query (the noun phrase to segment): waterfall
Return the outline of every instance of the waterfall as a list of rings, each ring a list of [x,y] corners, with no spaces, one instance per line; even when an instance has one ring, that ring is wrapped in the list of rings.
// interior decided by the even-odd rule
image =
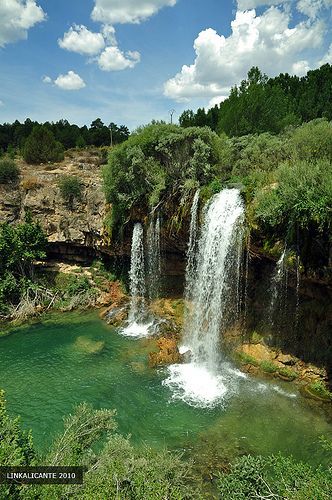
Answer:
[[[238,190],[226,189],[214,197],[205,213],[201,235],[198,245],[197,263],[195,273],[188,279],[188,289],[193,302],[186,320],[184,328],[184,338],[186,345],[190,345],[193,361],[203,363],[211,369],[215,369],[218,365],[220,353],[219,343],[220,332],[228,326],[230,307],[237,304],[239,255],[238,248],[242,241],[244,209]]]
[[[161,268],[160,232],[161,227],[160,222],[160,218],[158,215],[156,218],[152,217],[148,228],[147,235],[147,253],[148,275],[148,292],[150,301],[159,297],[160,290]]]
[[[187,254],[186,277],[185,295],[185,299],[190,299],[191,285],[194,276],[196,263],[197,243],[198,219],[198,210],[199,198],[200,190],[197,190],[194,196],[192,205],[191,210],[191,218],[189,232],[189,238]]]
[[[127,324],[121,331],[122,335],[140,337],[149,334],[148,329],[151,325],[148,321],[145,298],[146,294],[144,255],[144,245],[143,228],[140,223],[136,223],[133,230],[131,250],[131,262],[129,275],[130,281],[130,306]]]
[[[164,383],[174,391],[174,397],[178,397],[195,406],[210,406],[221,400],[229,390],[225,382],[230,373],[230,369],[222,371],[220,366],[223,359],[220,346],[220,339],[222,334],[233,319],[237,309],[238,284],[240,260],[239,255],[239,245],[242,249],[244,221],[244,206],[238,190],[234,189],[226,189],[215,195],[205,210],[203,224],[197,250],[197,262],[193,272],[187,278],[187,297],[191,298],[185,318],[184,331],[184,339],[185,349],[190,350],[190,362],[182,365],[174,365],[170,367],[170,376]]]
[[[268,320],[271,327],[275,327],[275,316],[277,312],[279,317],[281,313],[284,310],[286,305],[287,299],[288,271],[286,263],[287,252],[286,245],[277,263],[271,282],[271,284],[269,314]]]

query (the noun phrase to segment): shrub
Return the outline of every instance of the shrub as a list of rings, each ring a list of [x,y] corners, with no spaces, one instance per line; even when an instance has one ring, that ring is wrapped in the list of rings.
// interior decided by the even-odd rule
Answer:
[[[25,142],[23,152],[23,156],[26,162],[31,164],[46,163],[51,161],[55,162],[63,160],[64,156],[64,149],[61,143],[56,141],[52,132],[45,126],[35,126]]]
[[[0,162],[0,184],[4,184],[13,183],[17,182],[20,172],[19,169],[14,161],[10,159],[1,159]]]
[[[332,475],[330,471],[322,467],[315,469],[309,465],[301,462],[297,462],[291,457],[284,457],[280,455],[264,457],[260,456],[249,456],[240,457],[232,466],[229,473],[220,474],[218,481],[219,497],[229,500],[242,500],[258,498],[285,498],[297,500],[316,499],[329,499],[332,489]]]
[[[290,140],[290,145],[296,157],[301,160],[313,160],[326,159],[332,161],[332,123],[324,119],[317,119],[304,124],[296,129],[295,130]]]
[[[42,186],[42,184],[38,179],[37,177],[28,177],[22,181],[22,188],[27,191],[36,189]]]
[[[275,174],[275,184],[259,190],[255,202],[255,212],[258,219],[265,224],[275,228],[279,226],[285,230],[290,226],[294,228],[298,225],[303,228],[313,225],[321,230],[329,225],[331,221],[332,199],[332,178],[331,165],[328,160],[318,160],[314,162],[305,161],[287,162],[280,165]]]
[[[175,125],[155,124],[142,128],[131,136],[127,141],[113,148],[110,152],[108,165],[104,169],[104,185],[107,201],[112,204],[112,225],[122,224],[132,208],[146,208],[156,206],[160,200],[162,196],[173,196],[184,199],[188,191],[208,183],[220,175],[229,163],[230,155],[230,148],[226,136],[219,137],[207,127],[202,128],[194,127],[183,129]]]
[[[72,176],[62,176],[58,182],[58,186],[60,190],[60,193],[63,199],[68,205],[71,208],[73,208],[73,204],[75,200],[79,201],[82,196],[82,184],[79,178]]]

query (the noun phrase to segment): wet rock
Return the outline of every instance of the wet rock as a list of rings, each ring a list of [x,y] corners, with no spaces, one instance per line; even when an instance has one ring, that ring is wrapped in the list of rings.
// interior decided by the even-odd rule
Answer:
[[[284,365],[293,366],[295,365],[297,360],[292,356],[289,354],[284,354],[280,353],[275,359]]]
[[[79,336],[76,340],[74,345],[76,349],[87,354],[100,354],[103,350],[105,346],[105,342],[101,341],[95,341],[83,336]]]
[[[128,308],[129,307],[125,306],[120,307],[115,305],[116,306],[110,308],[107,312],[104,318],[108,324],[117,327],[122,325],[125,320],[127,320],[128,316]]]
[[[255,359],[259,362],[266,361],[270,361],[273,359],[273,355],[270,349],[264,345],[262,344],[243,344],[240,350],[245,354]]]
[[[183,361],[183,357],[179,352],[176,339],[172,338],[161,337],[157,342],[157,344],[159,351],[157,352],[150,352],[148,357],[149,361],[149,366],[152,367],[177,363],[181,363]]]

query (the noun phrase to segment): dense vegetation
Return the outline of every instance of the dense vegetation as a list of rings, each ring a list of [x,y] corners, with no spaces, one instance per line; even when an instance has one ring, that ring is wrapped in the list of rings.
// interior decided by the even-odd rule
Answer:
[[[25,218],[25,222],[15,225],[7,223],[0,224],[0,315],[8,313],[10,304],[14,304],[20,301],[21,296],[34,286],[34,260],[45,258],[45,251],[47,240],[45,235],[40,225],[32,221],[31,217],[28,213]]]
[[[206,112],[204,108],[199,108],[196,113],[191,110],[186,111],[179,117],[180,125],[184,127],[193,126],[208,126],[219,133],[223,132],[230,136],[239,136],[266,132],[279,133],[288,125],[298,125],[319,118],[325,118],[332,121],[332,68],[331,64],[325,64],[321,68],[309,71],[305,77],[292,76],[286,73],[270,79],[259,71],[258,67],[254,67],[249,71],[247,79],[242,81],[240,85],[233,87],[228,98]]]
[[[67,120],[63,120],[53,123],[48,122],[41,124],[28,118],[21,124],[17,119],[13,124],[5,123],[0,126],[0,151],[12,154],[15,150],[19,150],[27,156],[29,162],[34,162],[36,151],[38,151],[38,146],[35,142],[26,144],[31,134],[36,138],[37,132],[32,131],[42,129],[44,134],[48,133],[49,137],[44,138],[49,145],[50,138],[60,144],[62,150],[78,147],[80,148],[91,145],[98,146],[107,146],[120,143],[129,138],[129,131],[127,127],[123,125],[119,126],[112,122],[107,126],[98,118],[92,122],[89,128],[86,126],[80,127],[74,124],[70,124]],[[53,161],[51,158],[46,161]],[[39,162],[45,161],[38,159]],[[43,142],[42,138],[38,139]]]
[[[51,465],[80,465],[85,466],[84,485],[48,485],[40,486],[0,485],[0,498],[45,499],[75,498],[80,499],[103,498],[115,498],[152,500],[166,498],[175,500],[205,498],[204,485],[201,478],[195,474],[192,464],[177,454],[165,450],[159,452],[146,448],[135,449],[129,439],[117,434],[113,410],[93,410],[88,404],[82,404],[77,407],[74,413],[64,420],[64,432],[56,438],[47,455],[41,455],[35,450],[31,433],[21,430],[18,418],[13,419],[8,416],[3,391],[0,391],[0,464],[13,466],[46,464]],[[242,457],[226,467],[228,472],[214,471],[214,483],[216,496],[229,500],[238,500],[252,498],[287,498],[291,500],[304,500],[308,498],[329,499],[332,486],[332,470],[322,466],[316,469],[304,463],[298,463],[290,457],[277,456],[255,457],[249,455]],[[332,448],[331,443],[324,442],[325,449],[330,455]]]
[[[262,235],[271,248],[281,240],[300,253],[304,266],[328,268],[332,243],[330,239],[332,216],[332,122],[320,118],[296,127],[289,127],[279,134],[264,133],[228,138],[224,133],[219,136],[208,127],[179,127],[174,125],[156,124],[139,129],[129,140],[118,146],[111,152],[108,166],[104,168],[104,182],[107,199],[112,205],[111,226],[122,225],[131,218],[139,218],[157,205],[165,214],[168,221],[172,221],[179,210],[189,209],[194,190],[201,187],[201,196],[206,199],[223,187],[236,185],[241,187],[247,202],[247,216],[249,224],[258,237]]]
[[[0,184],[10,184],[10,183],[14,184],[18,181],[19,175],[19,169],[16,164],[15,161],[9,158],[5,158],[0,160]]]
[[[148,210],[158,205],[162,200],[166,201],[165,194],[179,195],[181,199],[193,189],[210,182],[217,176],[221,175],[223,166],[229,162],[229,148],[226,143],[226,138],[221,138],[207,127],[203,128],[193,127],[183,129],[175,125],[157,124],[144,127],[132,134],[128,141],[114,148],[109,160],[109,164],[104,171],[104,182],[107,200],[112,204],[112,224],[123,223],[130,213],[131,209]]]

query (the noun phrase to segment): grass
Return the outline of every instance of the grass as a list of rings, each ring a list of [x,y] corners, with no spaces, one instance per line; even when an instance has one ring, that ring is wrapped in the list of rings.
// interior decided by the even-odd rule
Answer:
[[[293,380],[297,378],[298,376],[298,375],[295,371],[288,368],[282,368],[278,370],[278,372],[281,376],[286,378],[290,380]]]
[[[273,362],[269,361],[264,361],[260,363],[260,368],[266,373],[273,373],[277,372],[278,368]]]
[[[332,400],[332,394],[327,388],[325,384],[321,381],[316,381],[311,383],[307,386],[307,390],[313,395],[325,400]]]

